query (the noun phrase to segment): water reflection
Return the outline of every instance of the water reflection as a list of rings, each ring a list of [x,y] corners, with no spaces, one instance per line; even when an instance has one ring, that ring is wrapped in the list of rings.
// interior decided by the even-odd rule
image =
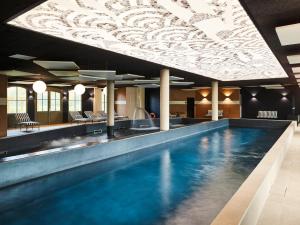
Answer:
[[[163,205],[164,203],[165,207],[169,206],[170,202],[170,198],[171,180],[171,161],[169,149],[168,149],[164,151],[161,156],[161,166],[160,164],[161,172],[161,190]]]

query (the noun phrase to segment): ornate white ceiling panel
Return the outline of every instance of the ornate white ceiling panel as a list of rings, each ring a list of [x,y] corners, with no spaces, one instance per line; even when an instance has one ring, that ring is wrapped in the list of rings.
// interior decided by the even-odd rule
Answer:
[[[243,80],[277,78],[288,77],[242,7],[238,0],[49,0],[42,4],[9,22],[9,24],[77,42],[108,50],[130,56],[212,78],[225,81],[234,80]]]

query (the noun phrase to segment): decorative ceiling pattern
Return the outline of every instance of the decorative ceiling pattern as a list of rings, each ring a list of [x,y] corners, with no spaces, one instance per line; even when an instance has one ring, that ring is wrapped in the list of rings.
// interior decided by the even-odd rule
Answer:
[[[9,24],[65,39],[130,56],[200,75],[224,81],[281,78],[287,77],[285,72],[255,27],[238,0],[109,0],[49,0],[44,3],[12,20]]]

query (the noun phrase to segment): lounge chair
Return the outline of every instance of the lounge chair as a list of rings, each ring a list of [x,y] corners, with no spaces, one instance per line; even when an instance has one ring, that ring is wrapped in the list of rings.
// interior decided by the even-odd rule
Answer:
[[[95,114],[91,111],[86,111],[84,112],[87,118],[94,122],[96,122],[105,121],[106,119],[106,117],[103,117]]]
[[[25,126],[26,128],[26,132],[28,129],[28,127],[32,127],[32,131],[34,127],[34,126],[38,127],[39,131],[40,130],[40,126],[39,122],[35,121],[32,121],[29,116],[28,113],[17,113],[16,112],[15,117],[17,124],[18,125],[20,126],[20,130],[21,132],[22,126]]]
[[[129,118],[126,116],[122,116],[117,114],[119,113],[114,112],[114,118],[117,120],[124,120]]]
[[[106,121],[107,117],[107,113],[104,112],[104,111],[100,111],[96,113],[96,116],[103,118],[105,118]],[[118,115],[115,111],[114,114],[114,118],[117,120],[128,119],[128,117],[126,116],[122,116]]]
[[[276,111],[258,111],[258,113],[257,118],[272,119],[277,119],[278,117],[278,112]]]
[[[208,117],[211,117],[212,115],[212,110],[208,110],[207,114],[204,116]],[[218,117],[223,117],[223,110],[218,110]]]
[[[84,118],[78,111],[72,111],[70,112],[69,112],[71,116],[73,121],[79,123],[83,123],[92,122],[92,120],[88,118]]]

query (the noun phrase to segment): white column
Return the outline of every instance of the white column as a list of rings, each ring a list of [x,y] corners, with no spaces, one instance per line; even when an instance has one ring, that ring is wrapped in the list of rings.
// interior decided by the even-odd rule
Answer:
[[[213,81],[212,84],[212,119],[213,121],[217,121],[218,119],[218,83],[217,81]]]
[[[160,130],[165,131],[169,130],[169,88],[169,73],[170,73],[168,69],[164,69],[160,71]]]
[[[107,131],[108,137],[112,137],[113,136],[114,118],[114,86],[114,81],[107,81]]]
[[[101,88],[94,88],[94,94],[93,105],[93,109],[94,113],[101,111],[102,111],[102,93]]]

